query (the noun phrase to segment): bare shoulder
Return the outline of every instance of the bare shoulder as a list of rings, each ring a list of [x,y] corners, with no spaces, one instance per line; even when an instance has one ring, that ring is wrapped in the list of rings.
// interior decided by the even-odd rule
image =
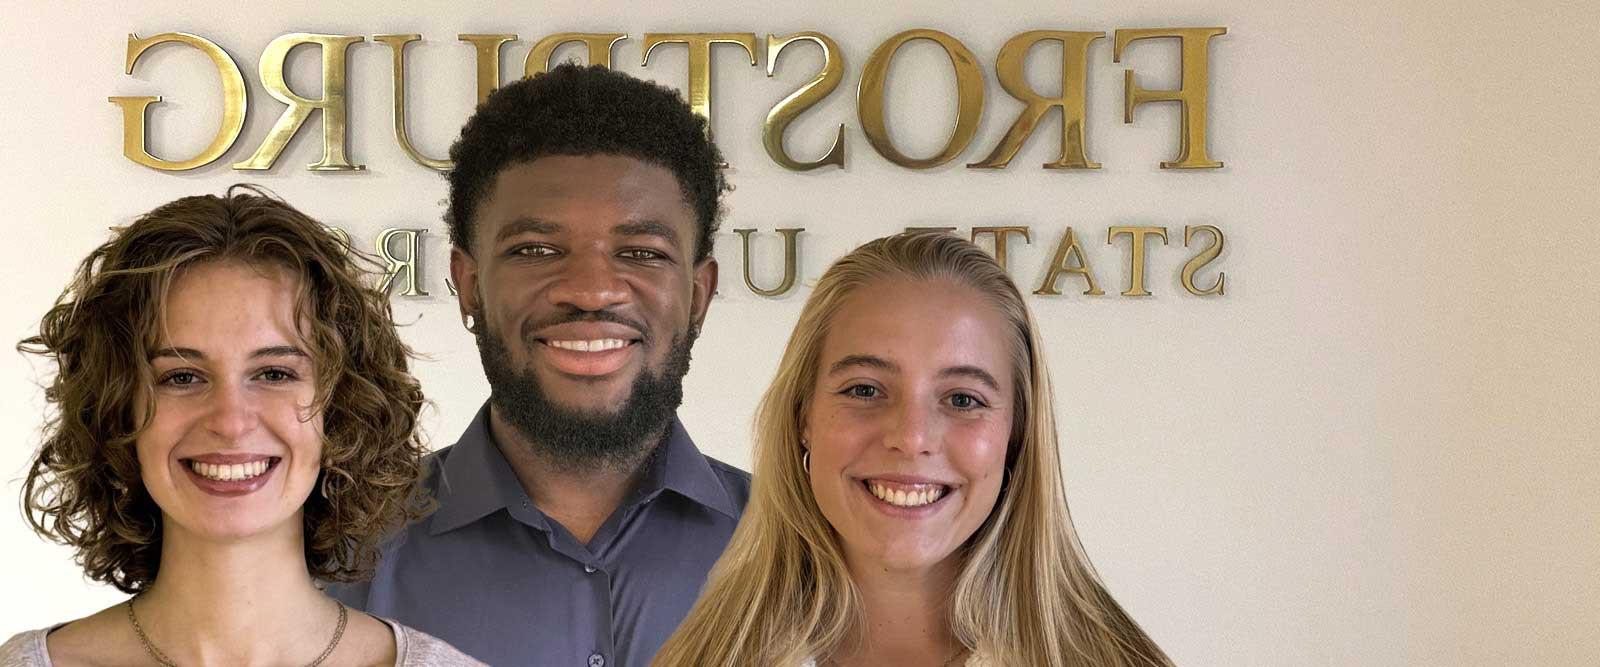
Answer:
[[[344,665],[358,665],[366,667],[391,667],[397,663],[397,643],[395,634],[387,623],[366,613],[351,609],[347,627],[329,664]]]
[[[46,649],[53,667],[89,667],[118,664],[126,661],[126,656],[144,653],[129,621],[123,604],[117,604],[87,617],[70,622],[50,632],[46,638]]]

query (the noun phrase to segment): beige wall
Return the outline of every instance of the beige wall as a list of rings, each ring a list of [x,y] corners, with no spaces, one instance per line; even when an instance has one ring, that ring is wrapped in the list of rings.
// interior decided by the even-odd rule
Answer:
[[[1600,658],[1600,447],[1599,267],[1592,224],[1600,199],[1595,163],[1600,85],[1590,35],[1600,16],[1588,3],[1353,3],[1089,2],[885,3],[870,12],[849,4],[703,2],[680,7],[554,2],[467,9],[450,4],[354,2],[215,8],[192,2],[133,3],[50,11],[35,2],[6,9],[0,140],[5,208],[0,276],[9,300],[0,340],[23,338],[64,284],[71,266],[114,225],[173,197],[255,180],[367,243],[385,226],[431,227],[425,298],[395,301],[409,341],[433,357],[417,369],[437,408],[427,421],[434,446],[450,443],[486,393],[473,349],[444,290],[443,180],[403,156],[389,131],[389,50],[373,43],[351,49],[352,150],[367,174],[309,174],[318,144],[301,137],[270,173],[229,171],[261,141],[280,108],[262,92],[253,70],[264,45],[282,32],[422,33],[429,42],[411,52],[415,136],[425,151],[440,156],[471,106],[471,49],[453,41],[457,33],[518,32],[504,62],[514,72],[532,39],[552,32],[614,30],[634,37],[617,48],[618,69],[683,86],[683,51],[660,52],[641,70],[637,37],[649,31],[827,32],[842,45],[850,80],[792,130],[796,153],[817,154],[836,123],[848,125],[849,168],[797,176],[769,162],[758,140],[767,107],[807,79],[820,60],[808,48],[786,54],[773,80],[727,53],[717,57],[716,126],[737,187],[724,228],[803,226],[803,281],[856,243],[910,225],[1032,225],[1035,244],[1011,249],[1014,276],[1034,288],[1065,225],[1079,230],[1108,297],[1034,297],[1057,387],[1070,496],[1083,540],[1111,589],[1181,665],[1594,665]],[[1091,50],[1089,143],[1098,173],[1046,173],[1050,135],[1036,137],[1007,171],[903,170],[876,156],[861,133],[852,95],[862,61],[880,41],[905,28],[932,27],[957,35],[985,62],[990,98],[979,137],[963,161],[978,160],[1018,110],[993,81],[992,58],[1007,37],[1030,28],[1101,29],[1180,25],[1229,27],[1212,49],[1212,153],[1229,167],[1204,174],[1157,170],[1175,147],[1175,112],[1151,107],[1123,126],[1120,70],[1105,39]],[[769,301],[740,286],[737,236],[719,238],[724,284],[698,348],[682,416],[705,451],[747,467],[749,417],[807,290]],[[67,551],[35,539],[14,509],[21,476],[41,425],[43,364],[7,352],[0,394],[5,508],[0,514],[0,636],[85,614],[121,599],[115,591],[83,582]],[[199,150],[216,122],[215,82],[199,56],[176,49],[149,55],[134,78],[122,74],[125,36],[177,30],[201,33],[229,49],[251,82],[252,111],[245,135],[221,163],[182,176],[154,172],[120,158],[120,116],[107,95],[164,94],[151,136],[168,155]],[[1176,274],[1191,252],[1174,245],[1152,252],[1152,299],[1123,299],[1125,249],[1103,245],[1108,225],[1182,225],[1215,224],[1228,233],[1228,296],[1208,301],[1183,294]],[[896,66],[890,104],[909,151],[928,152],[950,119],[949,73],[936,49],[916,47]],[[1148,43],[1129,57],[1151,86],[1176,82],[1175,48]],[[290,80],[310,90],[317,81],[311,54],[298,55]],[[1053,68],[1042,49],[1031,78],[1043,88]]]

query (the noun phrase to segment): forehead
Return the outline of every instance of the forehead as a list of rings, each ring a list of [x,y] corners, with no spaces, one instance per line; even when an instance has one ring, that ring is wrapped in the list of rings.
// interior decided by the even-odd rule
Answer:
[[[287,344],[298,340],[296,309],[298,280],[287,271],[274,265],[231,261],[213,261],[182,267],[173,277],[155,333],[158,347],[179,346],[204,350],[254,349],[265,344]]]
[[[518,218],[532,217],[561,225],[573,231],[608,231],[615,222],[650,220],[682,226],[678,231],[683,238],[694,239],[695,216],[675,175],[667,168],[635,158],[605,154],[582,156],[548,156],[508,166],[497,174],[478,216],[477,237],[492,240],[499,227]]]
[[[893,363],[905,372],[935,372],[946,367],[970,365],[985,369],[998,378],[1011,376],[1007,324],[1001,313],[972,287],[945,279],[882,278],[847,295],[825,335],[820,362],[823,372],[834,361],[849,355],[872,355]]]

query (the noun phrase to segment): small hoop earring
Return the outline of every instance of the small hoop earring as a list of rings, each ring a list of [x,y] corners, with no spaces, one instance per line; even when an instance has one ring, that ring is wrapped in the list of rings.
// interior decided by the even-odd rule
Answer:
[[[802,464],[805,471],[809,473],[809,450],[807,450],[803,453],[802,460]]]

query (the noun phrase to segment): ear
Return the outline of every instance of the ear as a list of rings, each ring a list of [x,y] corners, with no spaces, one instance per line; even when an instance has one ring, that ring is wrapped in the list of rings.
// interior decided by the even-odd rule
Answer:
[[[806,401],[806,405],[798,411],[797,417],[800,427],[800,437],[803,450],[809,451],[810,443],[812,442],[809,419],[809,401]]]
[[[694,266],[693,289],[691,308],[691,322],[697,328],[702,325],[717,287],[719,267],[715,258],[709,256]]]
[[[478,263],[470,253],[458,247],[452,247],[450,259],[450,273],[457,290],[458,307],[461,319],[465,321],[466,316],[480,311],[481,305],[478,301],[479,297],[478,282]]]

